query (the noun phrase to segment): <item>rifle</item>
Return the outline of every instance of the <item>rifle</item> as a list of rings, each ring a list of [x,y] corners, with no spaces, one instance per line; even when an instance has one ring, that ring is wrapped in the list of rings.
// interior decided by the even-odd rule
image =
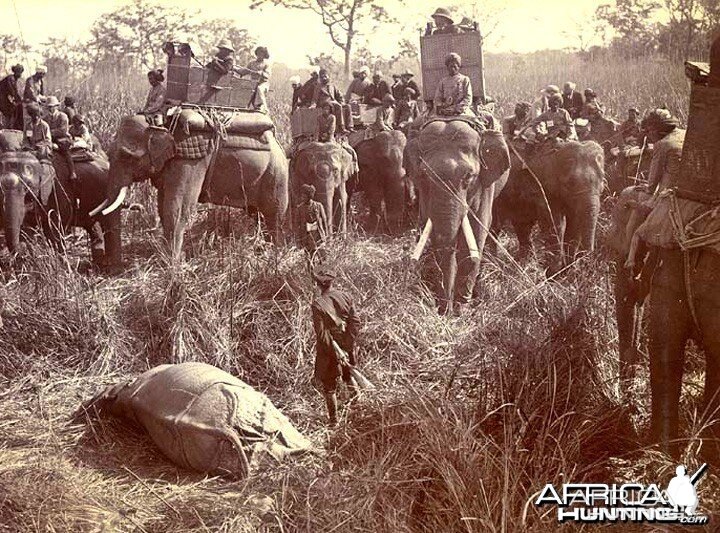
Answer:
[[[351,376],[355,381],[359,388],[367,390],[374,390],[376,387],[358,370],[354,366],[350,364],[348,355],[333,338],[332,344],[339,362],[344,368],[348,368]]]

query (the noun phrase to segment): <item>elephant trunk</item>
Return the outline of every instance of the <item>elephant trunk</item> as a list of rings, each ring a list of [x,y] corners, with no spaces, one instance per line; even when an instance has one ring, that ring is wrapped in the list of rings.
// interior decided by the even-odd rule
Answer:
[[[432,248],[442,273],[442,282],[440,298],[440,312],[451,312],[454,298],[455,283],[457,271],[456,249],[458,236],[463,223],[463,219],[467,217],[467,207],[461,199],[447,194],[442,194],[433,199],[430,211],[432,218],[432,227],[431,238]]]
[[[4,223],[4,231],[6,244],[10,252],[14,253],[18,249],[22,223],[25,216],[25,189],[20,176],[13,173],[7,173],[0,176],[0,187],[3,196],[2,215]]]

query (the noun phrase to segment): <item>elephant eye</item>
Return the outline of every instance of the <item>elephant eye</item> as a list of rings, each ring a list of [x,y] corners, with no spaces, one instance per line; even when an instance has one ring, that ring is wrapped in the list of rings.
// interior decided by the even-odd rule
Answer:
[[[461,186],[464,188],[470,187],[469,186],[472,180],[473,176],[470,172],[468,172],[462,177],[461,182]]]

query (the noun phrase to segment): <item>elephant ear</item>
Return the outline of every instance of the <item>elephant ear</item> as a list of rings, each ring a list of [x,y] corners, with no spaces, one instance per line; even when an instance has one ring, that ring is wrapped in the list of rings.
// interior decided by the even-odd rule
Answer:
[[[171,134],[163,128],[150,127],[147,146],[151,167],[151,173],[155,173],[161,170],[169,159],[175,156],[175,142]]]
[[[480,163],[479,181],[483,187],[489,186],[503,176],[510,169],[510,156],[506,142],[501,132],[493,130],[487,130],[482,133],[478,150]]]

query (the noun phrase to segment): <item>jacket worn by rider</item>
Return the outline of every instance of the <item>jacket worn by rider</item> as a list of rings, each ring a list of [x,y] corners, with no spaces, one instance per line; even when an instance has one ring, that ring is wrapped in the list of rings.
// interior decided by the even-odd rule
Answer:
[[[648,175],[648,189],[651,193],[656,189],[659,191],[677,185],[676,181],[680,175],[680,166],[682,151],[686,130],[680,128],[676,128],[658,142],[654,143],[653,150],[653,155]]]
[[[7,116],[10,116],[14,114],[17,105],[21,100],[15,76],[11,74],[0,80],[0,112]]]
[[[568,111],[572,119],[576,119],[582,114],[585,103],[584,95],[577,91],[573,90],[570,95],[563,93],[562,95],[563,101],[563,105],[562,107]]]
[[[159,83],[156,85],[151,87],[147,97],[145,106],[143,109],[143,113],[150,114],[160,113],[165,103],[166,95],[166,89],[163,83]]]
[[[318,83],[314,90],[312,101],[317,107],[321,107],[330,101],[339,103],[343,103],[343,97],[337,87],[331,84],[321,85],[323,84]]]
[[[44,96],[44,80],[35,78],[35,76],[31,76],[26,80],[23,98],[25,102],[39,102],[42,96]]]
[[[69,138],[69,121],[67,115],[61,111],[58,111],[47,116],[47,122],[50,129],[53,142],[57,142],[60,140]]]
[[[39,159],[46,159],[50,156],[52,145],[52,139],[49,125],[43,119],[36,122],[31,121],[25,126],[23,142],[24,146],[34,152]]]
[[[539,129],[543,123],[546,129],[546,138],[552,138],[559,137],[565,139],[571,138],[573,131],[573,122],[568,111],[559,107],[556,111],[548,110],[533,120],[532,125],[535,129],[535,133],[538,134],[544,133]]]
[[[311,307],[313,323],[316,336],[315,378],[321,382],[326,392],[335,392],[337,385],[337,379],[341,374],[344,380],[350,381],[349,369],[341,365],[332,343],[333,339],[348,355],[348,361],[350,365],[355,365],[354,346],[360,327],[360,321],[357,315],[351,297],[347,294],[331,287],[314,299]]]
[[[390,89],[384,80],[381,80],[377,83],[370,83],[363,96],[363,103],[370,105],[381,105],[384,96],[390,93]]]
[[[434,107],[438,114],[459,115],[472,115],[471,107],[473,95],[470,78],[460,73],[454,74],[456,75],[443,77],[437,87],[434,99]]]

